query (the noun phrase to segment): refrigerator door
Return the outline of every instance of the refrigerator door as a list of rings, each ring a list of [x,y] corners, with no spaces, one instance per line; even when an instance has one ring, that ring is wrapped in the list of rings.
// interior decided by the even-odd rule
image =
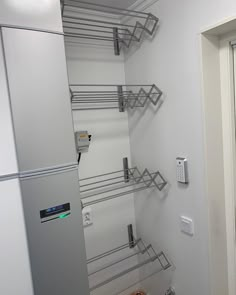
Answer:
[[[39,29],[57,31],[62,32],[61,12],[60,7],[60,0],[44,0],[38,1],[26,0],[22,1],[16,0],[0,0],[0,23],[6,25],[14,26],[27,27],[33,29]]]
[[[76,162],[76,155],[69,90],[64,45],[64,38],[60,35],[33,31],[8,28],[2,28],[4,52],[6,61],[8,81],[9,85],[17,152],[20,173],[21,172],[44,169],[50,167],[69,165]]]
[[[0,153],[0,178],[4,175],[17,173],[18,169],[17,164],[15,146],[12,121],[11,117],[10,104],[6,74],[4,58],[3,54],[2,41],[0,37],[0,132],[1,136]]]
[[[25,218],[29,248],[34,289],[35,295],[73,295],[77,294],[82,295],[88,295],[89,291],[84,236],[82,222],[81,204],[79,195],[78,176],[77,170],[74,170],[50,175],[42,175],[36,178],[21,180],[21,186]]]

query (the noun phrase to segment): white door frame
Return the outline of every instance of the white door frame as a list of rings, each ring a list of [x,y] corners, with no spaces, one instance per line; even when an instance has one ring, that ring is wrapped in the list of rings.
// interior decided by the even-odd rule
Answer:
[[[236,278],[235,265],[235,215],[236,169],[236,161],[235,126],[235,104],[234,89],[235,85],[233,63],[233,50],[231,45],[231,41],[236,40],[236,34],[234,34],[224,37],[220,41],[220,58],[221,80],[222,113],[223,148],[224,156],[224,172],[225,194],[226,228],[227,235],[228,269],[229,290],[233,289],[235,295],[235,282]]]
[[[236,270],[235,259],[235,191],[236,174],[235,130],[235,121],[232,56],[232,49],[229,41],[236,40],[236,17],[224,22],[201,33],[202,65],[203,92],[204,129],[205,137],[205,166],[206,186],[208,205],[209,250],[210,260],[210,279],[211,295],[236,295],[235,279]],[[234,27],[235,33],[227,33],[231,31]]]

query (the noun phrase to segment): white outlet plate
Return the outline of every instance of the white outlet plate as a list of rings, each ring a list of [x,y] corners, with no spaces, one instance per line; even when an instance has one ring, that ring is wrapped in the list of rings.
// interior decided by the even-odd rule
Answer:
[[[194,223],[192,219],[185,216],[180,216],[180,227],[182,232],[190,236],[193,236],[194,234]]]
[[[93,224],[92,209],[90,207],[86,207],[82,210],[83,220],[83,226],[85,227],[89,226]]]

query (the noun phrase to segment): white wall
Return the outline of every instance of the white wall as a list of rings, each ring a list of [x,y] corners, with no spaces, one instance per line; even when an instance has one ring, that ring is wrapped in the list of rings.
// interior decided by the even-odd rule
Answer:
[[[33,289],[30,270],[30,263],[29,259],[25,225],[24,220],[19,180],[10,180],[6,181],[0,182],[0,187],[1,205],[2,207],[0,229],[1,235],[1,243],[0,260],[2,266],[0,270],[1,281],[0,286],[0,293],[10,295],[18,294],[21,295],[33,295]]]
[[[173,277],[173,283],[177,294],[186,295],[209,294],[208,249],[207,204],[204,177],[203,130],[200,56],[200,41],[199,34],[202,29],[236,13],[236,2],[232,0],[204,1],[179,1],[161,0],[148,9],[160,18],[161,22],[156,36],[152,41],[148,40],[143,43],[140,49],[133,51],[126,56],[125,69],[127,83],[156,83],[165,92],[165,102],[156,114],[151,108],[142,116],[139,112],[129,117],[132,162],[143,167],[147,166],[162,171],[167,178],[170,184],[169,194],[165,199],[161,199],[161,194],[154,193],[147,197],[146,201],[135,198],[137,231],[154,244],[158,245],[167,250],[176,267]],[[188,157],[190,182],[189,186],[177,185],[175,173],[175,159],[178,155]],[[195,223],[195,237],[189,237],[181,233],[179,227],[179,218],[182,214],[193,218]],[[163,294],[157,290],[164,290],[162,282],[154,281],[148,286],[152,294]],[[148,150],[148,154],[143,151]]]
[[[73,114],[75,131],[83,130],[87,130],[92,136],[89,152],[82,155],[79,167],[79,172],[80,178],[82,178],[123,169],[123,157],[128,157],[130,160],[130,150],[129,135],[127,113],[120,113],[118,109],[116,110],[74,111]],[[127,225],[131,223],[135,226],[134,209],[134,204],[132,194],[118,199],[102,203],[92,206],[93,220],[93,225],[89,227],[85,228],[85,234],[87,257],[90,258],[104,252],[128,242]],[[124,65],[123,57],[114,56],[113,48],[87,46],[82,44],[78,45],[66,44],[66,52],[69,78],[70,84],[124,84],[125,80]],[[94,294],[110,295],[116,290],[122,290],[133,279],[137,279],[137,272],[127,277],[123,280],[119,280],[103,288],[93,291]],[[127,255],[123,251],[120,255]],[[99,278],[104,281],[105,276]]]

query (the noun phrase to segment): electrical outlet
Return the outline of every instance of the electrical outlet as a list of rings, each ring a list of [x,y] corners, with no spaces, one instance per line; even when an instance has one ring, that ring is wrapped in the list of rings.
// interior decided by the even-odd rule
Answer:
[[[93,224],[92,211],[93,210],[89,207],[85,207],[82,211],[83,219],[83,226],[86,227]]]

